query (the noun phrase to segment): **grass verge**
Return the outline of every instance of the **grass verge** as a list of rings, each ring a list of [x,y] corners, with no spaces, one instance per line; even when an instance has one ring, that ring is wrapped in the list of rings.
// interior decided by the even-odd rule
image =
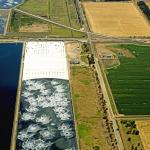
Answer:
[[[80,149],[83,150],[90,150],[94,149],[95,146],[97,146],[101,149],[105,150],[109,150],[108,149],[107,141],[105,137],[104,128],[102,122],[101,110],[100,110],[98,101],[97,96],[95,83],[92,72],[91,72],[90,68],[81,66],[72,66],[70,70],[71,72],[71,85],[72,89],[73,103],[75,111],[77,125],[79,136]]]

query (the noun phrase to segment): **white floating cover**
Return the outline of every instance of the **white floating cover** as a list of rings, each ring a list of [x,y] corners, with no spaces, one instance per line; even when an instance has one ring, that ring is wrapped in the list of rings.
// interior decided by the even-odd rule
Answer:
[[[64,42],[28,42],[26,43],[25,52],[24,70],[23,73],[23,80],[33,79],[44,78],[50,78],[67,79],[68,81],[68,72],[66,56]]]

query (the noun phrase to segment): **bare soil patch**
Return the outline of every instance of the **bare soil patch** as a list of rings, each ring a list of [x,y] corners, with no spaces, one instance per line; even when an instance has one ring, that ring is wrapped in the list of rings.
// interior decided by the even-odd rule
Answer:
[[[80,59],[81,48],[81,44],[77,42],[66,42],[65,45],[67,53],[67,58],[69,61],[76,60],[80,60],[81,58]]]
[[[104,67],[108,69],[109,68],[110,68],[120,65],[120,61],[119,61],[118,57],[115,52],[112,51],[107,45],[99,43],[96,43],[95,46],[97,52],[100,60],[101,58],[104,66]],[[108,56],[112,56],[112,58],[108,59],[103,58],[105,55],[105,57]]]
[[[19,32],[30,32],[28,33],[34,32],[38,33],[39,32],[48,32],[49,31],[48,26],[47,24],[41,24],[35,23],[31,25],[22,26],[20,27]]]

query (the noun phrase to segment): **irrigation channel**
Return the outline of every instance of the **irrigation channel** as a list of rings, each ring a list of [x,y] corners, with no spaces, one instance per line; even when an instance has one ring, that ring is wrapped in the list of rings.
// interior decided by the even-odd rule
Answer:
[[[76,134],[75,129],[74,122],[74,118],[70,93],[68,70],[65,49],[64,42],[27,42],[25,46],[25,55],[23,75],[22,88],[21,100],[19,120],[17,135],[16,150],[51,150],[77,150]]]
[[[0,141],[0,150],[9,150],[10,143],[11,139],[12,128],[13,124],[14,112],[15,107],[17,90],[19,77],[20,69],[20,65],[22,53],[22,49],[23,45],[20,43],[0,43],[0,123],[0,134],[1,132]]]

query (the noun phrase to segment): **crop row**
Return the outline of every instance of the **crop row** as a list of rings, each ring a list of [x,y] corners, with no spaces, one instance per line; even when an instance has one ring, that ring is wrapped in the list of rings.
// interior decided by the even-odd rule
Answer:
[[[131,58],[121,57],[120,60],[121,64],[119,67],[108,70],[106,72],[111,89],[119,112],[128,115],[143,115],[150,114],[150,47],[148,46],[127,45],[121,45],[116,47],[127,49],[136,57]]]

